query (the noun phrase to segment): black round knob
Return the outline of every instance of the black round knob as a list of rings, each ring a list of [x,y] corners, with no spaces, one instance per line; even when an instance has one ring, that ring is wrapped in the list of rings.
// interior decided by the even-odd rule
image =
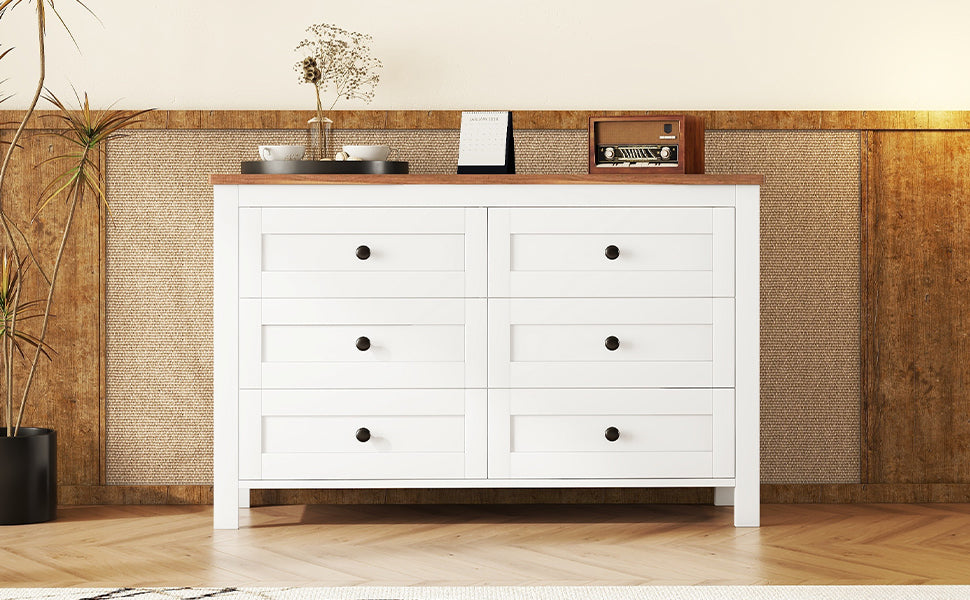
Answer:
[[[371,347],[371,343],[368,337],[363,336],[356,339],[356,348],[361,351],[366,351]]]
[[[618,338],[614,336],[608,336],[605,341],[605,347],[610,351],[614,351],[619,348],[620,342]]]
[[[618,258],[620,253],[619,248],[614,245],[608,245],[605,250],[605,256],[610,260],[614,260]]]
[[[369,247],[365,245],[363,245],[356,248],[356,257],[361,260],[365,260],[369,258],[371,254],[371,251]]]
[[[366,428],[359,428],[356,432],[355,436],[358,441],[363,443],[368,441],[371,437],[371,432]]]
[[[620,435],[619,430],[615,427],[610,427],[606,429],[605,434],[606,439],[611,442],[614,442],[618,440]]]

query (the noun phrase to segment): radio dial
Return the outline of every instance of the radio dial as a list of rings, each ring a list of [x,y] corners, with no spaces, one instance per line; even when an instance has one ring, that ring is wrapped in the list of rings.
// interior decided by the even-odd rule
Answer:
[[[666,159],[670,158],[671,154],[671,149],[668,147],[662,147],[660,151],[660,156],[662,159]]]
[[[608,160],[612,160],[615,156],[615,149],[612,147],[605,147],[603,153],[604,157]]]

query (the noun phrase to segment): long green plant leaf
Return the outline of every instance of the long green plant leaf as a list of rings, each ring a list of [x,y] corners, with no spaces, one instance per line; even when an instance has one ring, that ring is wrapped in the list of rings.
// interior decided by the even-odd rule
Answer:
[[[82,186],[96,196],[109,213],[110,208],[101,180],[102,171],[96,160],[102,144],[122,136],[121,129],[142,121],[141,116],[155,109],[132,111],[114,111],[109,108],[96,113],[91,110],[88,94],[84,94],[83,98],[74,90],[78,108],[71,110],[48,89],[43,97],[58,109],[58,113],[46,116],[57,122],[61,128],[49,134],[65,140],[76,147],[75,151],[49,158],[42,163],[65,161],[71,166],[60,174],[42,191],[40,204],[35,217],[56,197],[74,185]]]

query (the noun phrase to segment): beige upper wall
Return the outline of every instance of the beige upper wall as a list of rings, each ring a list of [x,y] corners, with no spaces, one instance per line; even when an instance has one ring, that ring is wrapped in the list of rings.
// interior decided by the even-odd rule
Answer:
[[[312,91],[296,82],[293,49],[310,23],[325,21],[374,35],[376,53],[385,63],[383,79],[371,108],[380,109],[839,109],[964,110],[970,108],[970,78],[963,73],[970,46],[965,30],[970,18],[970,4],[961,0],[816,0],[808,3],[771,0],[679,0],[665,3],[620,1],[613,3],[570,0],[502,0],[472,3],[461,0],[298,0],[274,2],[246,0],[88,0],[103,26],[69,0],[55,3],[74,31],[83,53],[79,54],[58,24],[49,25],[49,85],[59,94],[70,95],[70,84],[92,93],[92,102],[101,106],[120,99],[119,106],[173,109],[288,109],[313,107]],[[4,108],[25,106],[36,67],[34,34],[29,25],[35,3],[23,3],[0,20],[0,46],[18,48],[0,64],[1,90],[18,94]],[[341,102],[339,109],[365,106]]]

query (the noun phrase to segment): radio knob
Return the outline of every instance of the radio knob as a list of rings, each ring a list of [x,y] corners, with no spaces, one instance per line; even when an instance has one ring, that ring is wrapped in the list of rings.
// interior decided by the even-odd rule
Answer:
[[[611,160],[615,157],[615,149],[612,147],[606,147],[603,151],[604,158]]]
[[[662,147],[660,151],[660,156],[662,159],[666,159],[670,158],[671,154],[671,149],[668,147]]]

